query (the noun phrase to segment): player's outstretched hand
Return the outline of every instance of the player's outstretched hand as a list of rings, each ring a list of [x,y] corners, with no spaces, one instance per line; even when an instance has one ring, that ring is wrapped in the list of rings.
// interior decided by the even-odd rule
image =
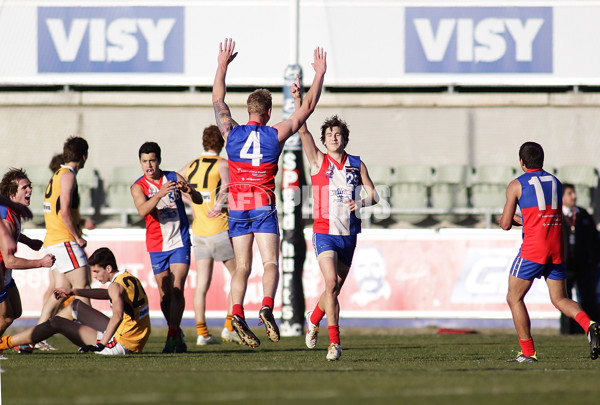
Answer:
[[[97,344],[93,345],[86,345],[79,348],[79,351],[83,353],[92,352],[98,352],[102,351],[105,347],[105,345],[99,342]]]
[[[291,94],[294,99],[298,99],[301,98],[301,87],[300,78],[298,74],[296,76],[296,82],[292,84],[291,88],[290,89]]]
[[[57,300],[59,300],[63,298],[67,298],[73,295],[73,293],[72,289],[68,288],[56,288],[53,292],[54,295]]]
[[[316,73],[325,74],[327,68],[326,59],[327,54],[324,50],[323,48],[317,47],[314,51],[314,61],[312,65]]]
[[[224,41],[219,43],[219,49],[218,62],[219,66],[225,68],[234,60],[238,53],[234,52],[235,46],[235,42],[230,38],[226,38]]]

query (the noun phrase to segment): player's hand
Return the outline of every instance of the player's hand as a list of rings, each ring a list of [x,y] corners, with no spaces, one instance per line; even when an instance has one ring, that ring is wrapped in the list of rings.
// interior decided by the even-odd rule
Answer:
[[[83,221],[83,227],[89,230],[91,230],[95,229],[96,225],[95,221],[89,218],[88,218]]]
[[[40,261],[41,267],[51,267],[55,262],[55,256],[50,254],[46,254]]]
[[[211,209],[207,212],[207,216],[210,218],[214,218],[219,217],[222,213],[222,204],[218,203],[215,203]]]
[[[230,38],[226,38],[224,41],[219,43],[219,48],[218,63],[220,67],[225,68],[234,60],[238,53],[234,52],[235,46],[235,42]]]
[[[327,53],[322,49],[324,48],[317,47],[314,51],[314,61],[312,65],[316,73],[325,74],[327,68],[326,59]]]
[[[176,189],[177,189],[177,183],[174,181],[170,180],[163,184],[158,193],[157,194],[161,197],[162,197],[168,194],[172,191]]]
[[[77,244],[82,248],[85,248],[87,245],[87,241],[81,237],[77,237],[76,240]]]
[[[55,288],[53,292],[55,299],[59,300],[65,298],[67,298],[74,295],[72,289],[68,288]]]
[[[351,199],[347,201],[348,207],[351,212],[357,210],[358,206],[357,207],[356,201],[355,201]]]
[[[296,76],[296,82],[292,84],[290,91],[292,96],[294,99],[298,99],[301,98],[301,87],[300,78],[298,74]]]
[[[191,186],[187,183],[183,181],[179,180],[178,182],[177,180],[177,188],[182,192],[187,194],[191,194],[192,190]]]
[[[105,345],[99,342],[97,344],[93,345],[86,345],[79,348],[79,351],[83,353],[92,352],[98,352],[102,351],[105,347]]]

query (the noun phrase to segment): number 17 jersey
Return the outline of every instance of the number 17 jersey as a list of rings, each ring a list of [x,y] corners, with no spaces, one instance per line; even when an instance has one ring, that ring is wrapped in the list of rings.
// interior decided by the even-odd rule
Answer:
[[[275,176],[278,170],[278,162],[281,151],[276,129],[250,121],[247,125],[240,125],[233,128],[227,136],[226,150],[228,155],[230,180],[229,191],[229,209],[237,211],[245,211],[255,209],[263,206],[275,204]]]
[[[556,177],[541,169],[531,169],[516,179],[520,182],[522,192],[518,202],[523,217],[523,240],[520,254],[522,258],[540,264],[563,264],[562,214],[562,185]]]

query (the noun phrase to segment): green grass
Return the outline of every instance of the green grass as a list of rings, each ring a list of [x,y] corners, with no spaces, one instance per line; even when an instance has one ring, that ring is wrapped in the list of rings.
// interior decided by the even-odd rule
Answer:
[[[143,354],[123,357],[110,357],[77,353],[75,346],[62,337],[48,339],[61,351],[35,353],[30,355],[5,352],[9,359],[0,361],[3,404],[120,404],[223,403],[245,402],[249,404],[334,403],[378,404],[417,403],[495,404],[533,401],[546,404],[594,403],[600,391],[600,360],[591,361],[585,336],[560,336],[554,331],[534,331],[539,362],[534,364],[505,363],[518,348],[515,332],[505,330],[488,330],[472,335],[436,335],[435,329],[407,330],[342,330],[343,353],[340,362],[325,361],[327,337],[322,335],[316,350],[305,349],[303,337],[282,339],[279,343],[268,342],[262,329],[256,331],[263,344],[255,350],[232,344],[195,347],[194,331],[186,329],[190,353],[161,355],[165,330],[155,330]]]

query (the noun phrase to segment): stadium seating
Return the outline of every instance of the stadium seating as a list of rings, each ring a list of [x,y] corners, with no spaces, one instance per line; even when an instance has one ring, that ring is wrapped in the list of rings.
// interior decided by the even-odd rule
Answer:
[[[391,206],[392,218],[398,221],[406,221],[412,223],[417,223],[422,221],[429,215],[425,212],[429,206],[429,188],[431,184],[433,170],[431,166],[419,164],[407,164],[395,166],[391,182]]]
[[[77,181],[80,200],[80,213],[84,215],[91,215],[95,214],[96,200],[98,185],[98,175],[96,170],[92,168],[86,167],[77,173]]]
[[[473,172],[470,183],[471,185],[471,200],[473,208],[492,209],[502,209],[505,202],[507,184],[516,178],[516,172],[515,168],[507,165],[498,165],[485,165],[477,167]]]
[[[142,175],[139,165],[129,165],[127,166],[118,166],[113,169],[112,175],[107,186],[107,197],[108,207],[102,207],[100,212],[104,215],[119,215],[121,219],[121,226],[128,226],[128,219],[129,215],[137,215],[137,210],[134,205],[130,190],[131,185]]]
[[[437,218],[441,220],[443,219],[455,222],[460,222],[466,219],[465,211],[468,211],[469,206],[468,185],[468,178],[469,166],[461,164],[448,164],[437,167],[431,188],[431,204],[434,209],[450,212],[450,214],[438,214]]]
[[[577,204],[587,210],[591,210],[593,206],[592,196],[594,195],[594,190],[598,187],[599,175],[598,171],[595,167],[588,165],[581,165],[574,164],[561,166],[557,169],[557,176],[562,183],[570,183],[575,185],[577,196]]]

